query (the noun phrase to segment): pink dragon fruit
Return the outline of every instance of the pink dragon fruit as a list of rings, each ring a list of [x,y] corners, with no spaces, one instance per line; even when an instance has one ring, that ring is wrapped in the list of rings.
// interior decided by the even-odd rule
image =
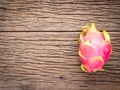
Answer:
[[[81,69],[85,72],[91,73],[92,72],[100,71],[103,70],[102,71],[105,69],[102,69],[105,63],[108,61],[108,57],[109,58],[112,51],[112,47],[110,43],[110,37],[108,33],[107,34],[106,30],[103,30],[103,32],[99,32],[95,27],[95,25],[93,22],[89,28],[89,26],[85,26],[82,31],[81,36],[80,34],[79,50],[78,54],[79,54],[81,62],[82,62]]]

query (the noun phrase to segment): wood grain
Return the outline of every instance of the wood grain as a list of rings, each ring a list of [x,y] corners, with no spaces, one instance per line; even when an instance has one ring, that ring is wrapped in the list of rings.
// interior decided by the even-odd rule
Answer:
[[[92,22],[95,22],[100,30],[105,29],[106,29],[109,31],[120,31],[119,29],[120,27],[120,0],[76,0],[0,0],[0,31],[79,31],[82,26],[84,25],[88,25]]]
[[[79,32],[27,32],[1,32],[0,35],[0,90],[53,90],[104,90],[119,90],[120,88],[120,59],[119,61],[120,55],[120,43],[120,36],[119,38],[120,32],[110,32],[111,38],[111,42],[113,46],[113,51],[111,57],[109,61],[105,66],[105,72],[98,72],[90,74],[85,73],[81,71],[79,66],[80,66],[79,58],[77,54],[78,48],[78,44],[77,40],[79,36]]]
[[[120,0],[0,0],[0,90],[120,90],[120,47]],[[82,26],[91,24],[89,23],[94,22],[99,30],[106,29],[109,31],[111,38],[111,42],[113,47],[113,51],[109,61],[105,66],[105,72],[98,72],[90,74],[85,73],[80,70],[80,66],[81,62],[79,61],[79,57],[77,53],[78,49],[78,44],[77,40]]]

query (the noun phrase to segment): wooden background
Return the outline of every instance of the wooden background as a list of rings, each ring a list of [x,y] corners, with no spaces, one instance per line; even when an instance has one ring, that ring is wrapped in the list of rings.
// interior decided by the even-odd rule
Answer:
[[[0,90],[120,90],[120,0],[0,0]],[[99,72],[88,74],[81,71],[79,57],[77,53],[78,49],[78,44],[77,40],[81,31],[81,27],[85,25],[90,25],[91,22],[95,22],[98,29],[102,31],[102,29],[107,29],[111,37],[111,42],[113,47],[113,51],[109,61],[104,68],[106,72]]]

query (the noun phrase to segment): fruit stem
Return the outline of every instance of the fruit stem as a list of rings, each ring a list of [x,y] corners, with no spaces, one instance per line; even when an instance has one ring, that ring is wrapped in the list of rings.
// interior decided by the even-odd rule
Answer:
[[[95,23],[91,23],[90,30],[91,31],[97,31],[95,25]]]

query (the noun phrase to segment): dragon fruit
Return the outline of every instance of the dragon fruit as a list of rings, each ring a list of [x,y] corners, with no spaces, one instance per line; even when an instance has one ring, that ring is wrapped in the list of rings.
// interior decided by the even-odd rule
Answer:
[[[80,66],[83,71],[86,72],[90,73],[93,72],[99,71],[103,71],[105,69],[102,69],[104,65],[108,60],[112,51],[112,47],[110,41],[110,37],[108,33],[107,34],[106,30],[103,30],[103,32],[99,32],[96,28],[94,23],[92,23],[90,27],[88,26],[84,26],[84,27],[80,36],[79,48],[79,52],[78,53],[80,57],[80,59],[82,63],[82,65]]]

